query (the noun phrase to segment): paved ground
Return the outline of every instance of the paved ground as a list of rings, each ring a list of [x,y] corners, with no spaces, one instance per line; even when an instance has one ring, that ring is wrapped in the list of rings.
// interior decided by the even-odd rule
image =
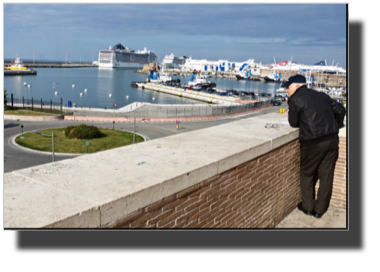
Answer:
[[[16,121],[4,120],[4,173],[52,162],[52,154],[48,153],[44,154],[31,151],[27,151],[11,144],[12,138],[21,133],[21,125],[24,126],[23,132],[35,130],[51,128],[65,127],[69,125],[78,125],[84,123],[104,128],[112,128],[114,124],[110,123],[87,122],[79,121],[64,121],[42,122],[36,122]],[[151,140],[205,128],[231,122],[242,119],[261,115],[279,111],[279,107],[273,107],[262,110],[246,115],[229,118],[213,120],[192,122],[185,122],[181,123],[180,127],[177,131],[175,122],[169,123],[137,123],[136,133],[143,135],[147,140]],[[133,123],[115,123],[114,128],[117,129],[133,132]],[[56,161],[73,158],[74,156],[60,155],[56,153],[55,160]]]
[[[282,221],[275,228],[346,228],[346,210],[333,208],[330,207],[326,213],[319,219],[314,218],[313,216],[309,216],[300,211],[296,208]]]

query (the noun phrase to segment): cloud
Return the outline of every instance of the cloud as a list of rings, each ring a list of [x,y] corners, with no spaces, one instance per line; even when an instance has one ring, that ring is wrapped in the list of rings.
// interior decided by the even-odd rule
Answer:
[[[180,52],[187,51],[187,55],[194,54],[204,55],[199,50],[213,46],[214,55],[222,56],[229,50],[240,50],[243,57],[256,54],[255,48],[281,52],[283,47],[293,47],[307,53],[307,47],[338,48],[345,51],[346,37],[346,5],[342,4],[270,4],[266,5],[260,4],[48,4],[4,4],[4,53],[13,55],[17,47],[20,37],[27,41],[23,46],[44,48],[47,39],[50,46],[62,51],[78,51],[78,47],[82,47],[82,51],[86,50],[94,52],[120,41],[130,48],[141,49],[146,46],[162,55],[171,53],[164,52],[165,48]],[[204,52],[212,52],[211,48]],[[235,54],[229,52],[230,57]],[[209,46],[201,43],[209,43]]]

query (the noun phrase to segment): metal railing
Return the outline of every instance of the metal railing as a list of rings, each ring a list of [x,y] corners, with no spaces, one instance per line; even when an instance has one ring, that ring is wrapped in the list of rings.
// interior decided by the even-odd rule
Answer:
[[[193,105],[180,105],[182,104],[173,105],[145,104],[134,110],[128,112],[115,110],[110,108],[102,111],[90,110],[77,110],[73,108],[67,111],[69,113],[73,112],[73,115],[78,116],[106,117],[147,118],[173,118],[218,116],[219,119],[223,116],[230,115],[237,113],[241,113],[250,112],[251,110],[272,105],[271,104],[271,99],[267,100],[250,103],[245,103],[237,105],[219,105],[215,104]]]
[[[59,102],[56,102],[51,99],[48,101],[42,99],[36,99],[32,97],[27,99],[23,97],[19,98],[15,98],[12,93],[11,96],[7,95],[6,99],[7,101],[7,106],[11,108],[12,109],[19,109],[31,111],[36,112],[42,112],[54,114],[62,114],[63,106],[63,100],[61,97]]]

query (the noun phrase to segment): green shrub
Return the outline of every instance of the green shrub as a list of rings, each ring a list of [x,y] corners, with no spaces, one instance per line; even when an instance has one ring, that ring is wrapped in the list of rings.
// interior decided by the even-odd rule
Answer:
[[[88,126],[84,124],[77,126],[68,126],[65,130],[65,136],[69,139],[88,139],[99,138],[103,136],[99,129],[97,127],[93,126]]]

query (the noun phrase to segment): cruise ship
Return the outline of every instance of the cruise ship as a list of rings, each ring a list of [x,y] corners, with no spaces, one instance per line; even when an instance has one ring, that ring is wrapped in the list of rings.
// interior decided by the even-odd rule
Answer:
[[[162,67],[166,69],[178,69],[182,67],[185,63],[187,58],[189,57],[185,56],[179,58],[177,57],[172,53],[171,55],[165,55],[165,57],[162,62]]]
[[[99,59],[98,57],[99,68],[141,68],[145,65],[153,62],[157,62],[157,57],[155,53],[144,48],[144,50],[135,52],[135,50],[124,47],[123,45],[119,43],[112,47],[112,49],[110,45],[109,49],[99,51]]]

